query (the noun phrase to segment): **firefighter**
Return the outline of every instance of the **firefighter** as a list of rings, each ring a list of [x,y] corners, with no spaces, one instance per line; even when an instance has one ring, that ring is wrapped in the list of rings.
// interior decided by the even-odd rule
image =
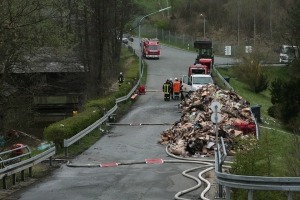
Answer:
[[[123,76],[121,71],[119,77],[118,75],[119,87],[121,86],[121,85],[124,81],[124,76]]]
[[[170,85],[170,95],[172,99],[174,99],[173,90],[173,83],[172,78],[169,79]]]
[[[173,87],[173,91],[175,100],[178,100],[179,99],[180,87],[181,83],[179,82],[177,78],[174,79]]]
[[[180,81],[180,89],[181,101],[184,100],[183,89],[182,78]]]
[[[165,101],[170,99],[170,82],[168,78],[165,83],[164,83],[162,88],[164,93],[164,99]]]

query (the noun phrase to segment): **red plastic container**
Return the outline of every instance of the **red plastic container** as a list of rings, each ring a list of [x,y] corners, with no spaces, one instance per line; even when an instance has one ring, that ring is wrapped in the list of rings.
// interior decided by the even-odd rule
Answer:
[[[238,130],[243,132],[244,135],[248,135],[250,133],[254,133],[256,136],[256,127],[255,123],[240,122],[238,123],[233,123],[233,124]]]
[[[12,151],[13,149],[17,149],[18,150],[14,150],[12,153],[12,154],[17,156],[18,155],[24,154],[23,153],[23,149],[18,149],[16,148],[24,147],[24,145],[19,143],[17,144],[13,144],[11,147]]]

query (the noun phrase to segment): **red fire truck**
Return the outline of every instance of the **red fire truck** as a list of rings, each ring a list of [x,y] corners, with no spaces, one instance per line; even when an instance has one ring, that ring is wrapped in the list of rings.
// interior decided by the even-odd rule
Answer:
[[[211,74],[212,72],[212,59],[205,58],[201,58],[200,60],[199,58],[199,64],[196,64],[192,65],[189,67],[188,76],[191,76],[193,74]]]
[[[152,39],[142,38],[141,41],[141,49],[143,57],[148,58],[155,58],[159,59],[160,55],[160,44],[158,39]]]

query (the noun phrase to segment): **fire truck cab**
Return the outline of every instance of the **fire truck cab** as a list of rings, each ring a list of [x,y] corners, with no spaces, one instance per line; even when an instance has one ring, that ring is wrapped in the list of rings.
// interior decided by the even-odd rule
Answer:
[[[199,59],[199,64],[196,64],[192,65],[189,67],[188,76],[191,76],[193,74],[210,74],[212,73],[211,69],[212,71],[212,60],[210,59]]]
[[[148,58],[154,58],[159,59],[160,55],[160,43],[158,39],[152,39],[142,38],[141,41],[141,50],[143,57]]]

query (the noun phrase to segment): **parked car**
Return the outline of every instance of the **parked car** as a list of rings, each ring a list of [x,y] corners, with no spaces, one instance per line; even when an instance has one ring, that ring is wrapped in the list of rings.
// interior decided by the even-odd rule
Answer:
[[[129,41],[128,38],[122,38],[122,42],[125,44],[128,44]]]

